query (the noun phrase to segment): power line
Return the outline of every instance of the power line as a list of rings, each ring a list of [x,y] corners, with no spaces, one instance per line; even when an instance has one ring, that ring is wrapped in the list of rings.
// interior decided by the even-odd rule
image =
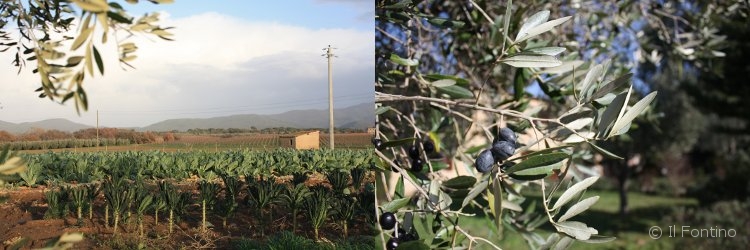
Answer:
[[[316,99],[301,100],[289,102],[281,102],[257,104],[253,105],[229,106],[220,107],[202,108],[197,110],[194,108],[170,109],[152,110],[99,110],[105,114],[138,115],[159,115],[168,114],[172,115],[189,114],[225,113],[230,112],[244,112],[262,109],[279,108],[286,108],[311,105],[316,104],[321,104],[326,102],[328,98],[320,98]],[[345,95],[337,97],[337,100],[353,100],[360,99],[372,96],[372,94],[368,93],[367,94],[349,95]]]

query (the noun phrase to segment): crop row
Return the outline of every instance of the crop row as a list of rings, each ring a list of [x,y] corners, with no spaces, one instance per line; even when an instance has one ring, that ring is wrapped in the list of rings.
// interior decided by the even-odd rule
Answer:
[[[296,175],[312,172],[326,173],[333,171],[348,171],[354,168],[368,169],[376,160],[371,151],[365,150],[309,150],[301,151],[289,149],[277,149],[264,151],[242,150],[233,150],[221,152],[204,152],[200,151],[180,152],[145,151],[107,152],[65,152],[21,155],[27,162],[27,170],[19,174],[27,186],[31,186],[39,182],[78,183],[86,183],[103,180],[107,176],[119,174],[134,180],[137,175],[148,179],[174,179],[178,181],[192,177],[204,179],[214,179],[221,173],[237,176],[248,176],[263,177]]]
[[[103,139],[64,139],[56,140],[34,141],[24,141],[8,142],[3,144],[8,146],[10,150],[45,150],[49,149],[72,148],[95,147],[99,144],[99,146],[111,146],[130,145],[131,141],[127,139],[101,138]]]
[[[200,231],[210,230],[212,219],[221,230],[229,230],[228,220],[259,229],[261,237],[279,218],[290,223],[285,225],[297,233],[298,225],[310,228],[315,238],[319,239],[319,229],[334,230],[347,237],[349,224],[366,225],[374,224],[374,188],[368,170],[375,159],[369,150],[305,150],[277,149],[266,151],[239,150],[219,152],[191,151],[187,152],[138,151],[116,152],[67,152],[21,155],[28,167],[20,176],[20,183],[33,187],[40,182],[46,182],[45,201],[48,207],[44,218],[67,218],[72,215],[78,218],[78,223],[101,223],[115,234],[124,230],[138,235],[140,239],[151,233],[161,234],[155,229],[158,224],[168,224],[169,235],[177,220],[200,221],[193,224]],[[244,221],[236,221],[235,214],[247,214]],[[307,181],[315,172],[318,179]]]

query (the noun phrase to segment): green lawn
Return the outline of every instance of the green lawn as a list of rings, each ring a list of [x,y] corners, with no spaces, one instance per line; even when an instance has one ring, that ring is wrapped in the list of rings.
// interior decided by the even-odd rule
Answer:
[[[615,191],[599,191],[591,190],[586,192],[585,197],[597,195],[601,198],[591,209],[575,218],[598,230],[600,235],[617,237],[616,241],[600,244],[592,244],[576,242],[571,248],[576,249],[672,249],[676,239],[667,237],[668,225],[663,225],[662,218],[671,212],[673,207],[684,206],[697,206],[697,200],[688,198],[678,198],[643,194],[636,192],[629,192],[630,215],[626,219],[619,218],[619,194]],[[520,235],[507,229],[503,239],[493,234],[485,218],[462,218],[461,227],[469,231],[471,235],[485,237],[505,249],[528,249],[528,245]],[[648,235],[648,230],[653,226],[660,226],[664,232],[662,238],[653,241]],[[546,238],[554,229],[548,222],[536,231]],[[540,196],[535,196],[540,192],[531,192],[527,199],[538,199],[540,204],[537,211],[542,211]],[[487,244],[478,246],[472,249],[492,249]]]

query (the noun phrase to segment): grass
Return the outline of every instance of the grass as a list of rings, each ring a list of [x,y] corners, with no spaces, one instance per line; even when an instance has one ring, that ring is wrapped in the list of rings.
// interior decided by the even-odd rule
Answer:
[[[666,196],[659,196],[643,194],[638,192],[628,192],[630,215],[626,218],[620,218],[619,213],[619,195],[616,191],[596,190],[589,190],[583,197],[590,197],[596,195],[600,196],[599,201],[586,212],[575,217],[575,220],[581,221],[598,230],[600,235],[618,237],[613,242],[598,244],[593,244],[577,242],[573,244],[572,249],[673,249],[678,238],[668,238],[668,225],[663,225],[662,218],[671,212],[674,207],[683,206],[698,206],[697,200],[689,198],[678,198]],[[460,226],[474,236],[484,237],[504,249],[529,249],[528,245],[520,234],[514,232],[506,227],[503,239],[494,234],[487,223],[495,223],[488,219],[477,217],[466,217],[461,219]],[[545,238],[555,231],[551,224],[547,223],[535,231]],[[653,226],[659,226],[663,231],[662,237],[656,240],[649,238],[648,231]],[[538,206],[537,211],[543,211],[541,204],[541,197],[538,192],[530,191],[527,200],[538,200]],[[475,245],[473,249],[492,249],[489,245],[485,244]]]

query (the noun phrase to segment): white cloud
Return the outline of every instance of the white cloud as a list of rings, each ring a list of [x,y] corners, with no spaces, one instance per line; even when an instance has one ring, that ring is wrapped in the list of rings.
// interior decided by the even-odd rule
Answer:
[[[339,56],[334,59],[334,96],[342,96],[335,106],[342,107],[372,101],[374,74],[374,37],[372,33],[353,29],[311,29],[275,23],[252,22],[215,13],[205,13],[178,19],[165,18],[160,24],[173,27],[174,41],[163,41],[157,38],[140,36],[131,38],[138,46],[138,59],[132,63],[137,69],[122,70],[116,61],[114,39],[100,49],[106,59],[105,75],[87,79],[85,85],[90,101],[89,112],[77,116],[71,102],[63,106],[37,98],[33,92],[38,86],[38,77],[25,69],[21,75],[16,75],[16,68],[9,66],[0,68],[1,79],[13,79],[0,84],[0,120],[15,122],[33,121],[60,117],[91,125],[95,123],[96,109],[101,110],[101,126],[143,126],[166,119],[190,117],[210,117],[241,113],[276,113],[291,109],[311,108],[327,108],[327,65],[323,49],[329,44],[339,48],[333,52]],[[0,61],[11,62],[13,54],[7,53],[0,57]]]

